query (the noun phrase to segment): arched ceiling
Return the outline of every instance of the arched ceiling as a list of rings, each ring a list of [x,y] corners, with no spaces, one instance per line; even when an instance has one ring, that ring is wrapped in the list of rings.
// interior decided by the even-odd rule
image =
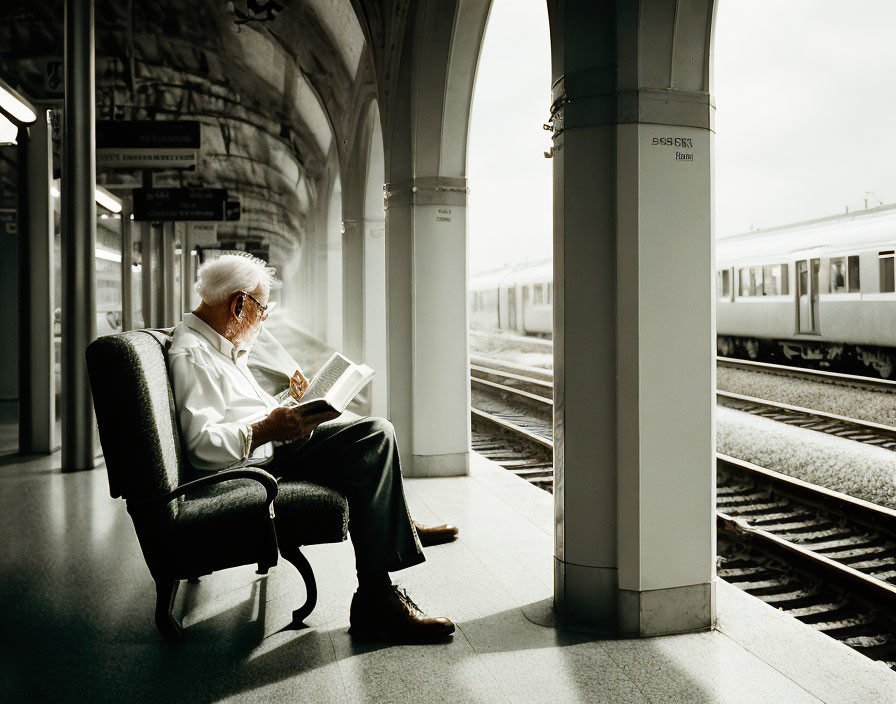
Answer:
[[[321,181],[327,173],[327,155],[334,140],[344,145],[357,70],[366,41],[350,0],[154,0],[96,0],[96,86],[98,119],[192,119],[202,122],[201,160],[196,170],[158,172],[154,184],[225,187],[242,200],[241,222],[220,224],[220,239],[263,240],[271,246],[272,259],[291,257],[304,240]],[[0,16],[0,76],[36,100],[61,98],[61,93],[50,89],[45,78],[47,60],[63,56],[62,0],[46,2],[2,4]],[[100,182],[140,184],[140,174],[119,171],[97,174]]]

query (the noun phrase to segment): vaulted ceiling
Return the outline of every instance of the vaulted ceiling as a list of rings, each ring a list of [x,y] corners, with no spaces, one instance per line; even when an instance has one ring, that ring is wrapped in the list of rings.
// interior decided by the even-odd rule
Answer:
[[[326,174],[328,152],[350,142],[351,112],[359,66],[369,59],[362,25],[369,30],[371,23],[355,12],[374,11],[373,25],[390,12],[375,4],[353,7],[349,0],[96,0],[96,75],[97,119],[192,119],[202,122],[202,146],[197,170],[158,172],[154,185],[226,187],[242,201],[241,222],[220,225],[221,239],[265,240],[280,257],[290,257],[305,239],[310,212]],[[60,100],[62,86],[46,75],[63,55],[63,0],[5,4],[0,9],[0,76],[35,100]],[[140,184],[140,174],[120,170],[98,174],[99,182]]]

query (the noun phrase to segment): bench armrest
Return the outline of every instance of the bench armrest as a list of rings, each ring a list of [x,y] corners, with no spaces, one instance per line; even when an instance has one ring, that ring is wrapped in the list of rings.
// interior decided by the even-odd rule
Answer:
[[[258,468],[237,468],[239,469],[224,470],[183,484],[163,495],[135,503],[128,502],[130,511],[140,511],[151,508],[163,506],[178,497],[195,490],[237,479],[252,479],[262,484],[267,492],[266,502],[270,513],[273,518],[273,502],[278,492],[277,480],[270,473]]]

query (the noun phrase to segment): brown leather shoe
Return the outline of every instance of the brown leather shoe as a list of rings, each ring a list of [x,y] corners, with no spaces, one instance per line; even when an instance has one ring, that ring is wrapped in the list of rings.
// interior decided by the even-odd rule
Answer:
[[[386,638],[393,641],[405,643],[427,643],[445,641],[452,635],[455,629],[455,624],[445,617],[429,618],[408,596],[406,591],[394,585],[386,587],[355,592],[351,605],[349,633],[354,637],[364,639]]]
[[[450,524],[442,524],[434,526],[428,526],[413,520],[413,522],[422,546],[425,547],[451,542],[457,538],[459,532],[457,526]]]

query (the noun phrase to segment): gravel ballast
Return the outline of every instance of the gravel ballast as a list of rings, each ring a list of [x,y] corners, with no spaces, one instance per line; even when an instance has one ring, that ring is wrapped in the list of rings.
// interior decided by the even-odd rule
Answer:
[[[720,390],[830,413],[896,427],[896,395],[889,391],[858,388],[837,383],[819,382],[807,379],[789,378],[780,374],[731,368],[719,366],[717,370],[717,388]]]
[[[815,431],[783,424],[770,419],[723,407],[716,407],[717,451],[855,497],[891,508],[896,509],[896,452]]]

